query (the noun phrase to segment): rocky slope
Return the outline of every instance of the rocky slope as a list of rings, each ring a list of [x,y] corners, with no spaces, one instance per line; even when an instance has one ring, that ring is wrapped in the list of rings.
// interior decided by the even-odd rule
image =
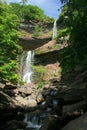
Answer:
[[[86,130],[87,126],[87,71],[78,73],[68,73],[64,75],[63,76],[60,70],[61,69],[62,71],[62,68],[60,62],[61,58],[61,54],[63,50],[66,45],[56,45],[55,41],[53,41],[47,42],[50,39],[48,38],[46,42],[45,40],[42,44],[47,43],[43,46],[36,50],[35,61],[35,65],[39,66],[40,65],[41,65],[47,69],[47,71],[44,76],[44,81],[49,79],[50,83],[48,84],[43,84],[42,88],[37,89],[37,85],[33,83],[31,84],[26,84],[22,86],[16,86],[9,83],[8,82],[5,86],[4,84],[0,84],[0,123],[0,128],[3,130],[16,130],[18,129],[29,130],[32,128],[26,128],[27,124],[23,122],[24,116],[24,114],[27,110],[32,116],[37,115],[39,118],[43,112],[45,113],[45,117],[43,117],[42,124],[40,130],[56,130],[54,129],[61,130]],[[35,44],[35,39],[33,39],[33,40]],[[39,39],[39,42],[41,42],[41,39]],[[32,48],[33,44],[31,47]],[[35,47],[36,48],[39,46]]]

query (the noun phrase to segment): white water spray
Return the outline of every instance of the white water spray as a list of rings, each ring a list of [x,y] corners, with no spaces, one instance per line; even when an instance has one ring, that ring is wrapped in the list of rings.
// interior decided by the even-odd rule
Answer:
[[[24,51],[21,56],[20,65],[20,69],[19,73],[20,77],[20,80],[22,80],[23,73],[23,69],[24,57]]]
[[[53,30],[53,34],[52,39],[55,39],[57,36],[57,27],[56,20],[54,21]]]
[[[39,130],[41,126],[41,123],[39,121],[39,117],[34,115],[33,116],[28,113],[27,114],[26,112],[24,121],[27,125],[26,129],[27,128],[31,128],[32,129]]]
[[[34,52],[32,51],[28,51],[27,54],[26,63],[23,77],[23,81],[29,83],[31,82],[31,76],[33,72],[32,71],[31,64],[32,66],[32,61],[34,56]]]

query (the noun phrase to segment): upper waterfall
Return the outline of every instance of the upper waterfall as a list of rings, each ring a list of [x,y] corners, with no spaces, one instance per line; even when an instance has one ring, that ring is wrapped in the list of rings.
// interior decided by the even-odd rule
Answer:
[[[53,28],[53,32],[52,39],[55,39],[57,36],[57,28],[56,19],[54,22]]]

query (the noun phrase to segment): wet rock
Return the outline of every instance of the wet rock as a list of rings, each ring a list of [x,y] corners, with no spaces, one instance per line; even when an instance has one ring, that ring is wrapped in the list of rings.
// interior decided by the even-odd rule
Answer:
[[[32,128],[26,128],[23,130],[32,130]]]
[[[87,113],[85,113],[85,114],[74,120],[68,123],[62,130],[86,130],[87,128]]]
[[[30,95],[32,92],[32,88],[25,86],[23,87],[22,87],[18,89],[18,93],[21,94]]]
[[[63,94],[64,99],[68,105],[70,102],[71,104],[82,100],[85,99],[86,101],[87,97],[86,94],[87,96],[87,90],[86,92],[87,88],[87,81],[85,80],[87,76],[87,71],[84,72],[79,74],[77,74],[73,73],[75,74],[71,73],[72,74],[69,73],[64,76],[63,77],[64,82],[67,82],[67,88],[65,88],[62,92],[62,96]]]
[[[3,92],[7,94],[7,95],[11,97],[15,96],[14,90],[10,89],[12,90],[8,89],[4,89]]]
[[[37,105],[37,104],[36,100],[32,99],[29,99],[28,102],[28,106],[31,107],[36,107]]]
[[[86,111],[87,107],[87,102],[85,101],[83,101],[70,105],[63,106],[63,114],[67,113],[65,114],[69,113],[72,113],[77,110],[80,111],[84,111],[82,112]]]
[[[15,99],[20,107],[26,109],[32,107],[36,107],[37,105],[37,104],[36,100],[32,99],[29,98],[29,99],[24,98],[20,96],[17,96]]]
[[[56,96],[58,92],[56,91],[58,90],[51,90],[50,95],[51,96]]]
[[[36,100],[38,104],[42,102],[43,100],[44,102],[44,99],[42,95],[42,94],[39,93],[36,98]]]
[[[58,117],[54,116],[50,116],[48,117],[44,120],[42,125],[40,129],[41,130],[54,130],[58,129],[58,130],[62,127],[61,126],[60,122],[57,121],[59,120]],[[59,127],[58,125],[59,122]]]
[[[5,89],[7,89],[12,90],[17,88],[17,86],[10,83],[8,84],[6,84],[4,88]]]
[[[31,38],[27,37],[20,37],[19,39],[19,43],[23,48],[25,50],[33,50],[45,44],[51,40],[51,36],[48,37],[46,36],[42,38],[29,37]]]
[[[63,98],[66,105],[68,104],[72,104],[83,100],[83,97],[82,90],[81,90],[74,88],[66,87],[60,90],[60,95],[59,93],[58,97],[62,97]]]
[[[15,99],[18,103],[20,106],[27,106],[27,100],[26,100],[22,97],[21,96],[17,96],[16,98],[15,96]]]
[[[0,84],[0,89],[3,89],[5,86],[5,84],[1,83]]]
[[[46,99],[46,106],[52,106],[52,98],[49,96],[47,96]]]
[[[23,113],[19,111],[17,112],[16,108],[15,110],[10,109],[12,110],[7,109],[9,110],[0,111],[0,125],[2,121],[3,122],[6,121],[6,122],[14,119],[17,120],[15,119],[19,120],[23,120],[24,118],[24,114]]]
[[[48,83],[47,85],[44,85],[44,89],[48,89],[50,87]]]
[[[6,94],[1,91],[0,92],[0,109],[9,108],[15,108],[17,104],[16,105],[16,101]]]
[[[21,129],[25,128],[26,124],[24,123],[22,122],[24,121],[12,120],[8,122],[7,123],[4,129],[7,130],[12,130]]]

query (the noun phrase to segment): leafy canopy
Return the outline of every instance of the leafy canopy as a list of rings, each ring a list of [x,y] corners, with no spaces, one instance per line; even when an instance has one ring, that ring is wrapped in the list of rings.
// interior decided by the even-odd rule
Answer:
[[[24,19],[24,21],[28,21],[30,20],[34,21],[33,20],[40,21],[44,22],[43,21],[45,22],[46,21],[53,21],[53,18],[50,18],[45,15],[42,9],[41,10],[38,6],[30,5],[23,4],[17,3],[10,3],[11,7],[12,5],[12,10],[20,19],[20,20]]]
[[[11,11],[11,7],[5,3],[1,1],[0,2],[0,81],[2,82],[6,80],[10,80],[11,82],[15,82],[16,84],[17,80],[17,74],[16,76],[17,67],[17,56],[19,52],[20,48],[17,44],[17,40],[18,36],[17,31],[18,24],[14,21],[18,20],[18,17],[14,14],[9,11]]]
[[[62,2],[66,2],[63,8],[58,21],[60,23],[62,23],[63,27],[63,29],[66,28],[69,30],[70,34],[69,46],[65,50],[63,54],[62,60],[62,64],[65,71],[71,70],[75,71],[81,69],[79,70],[86,68],[87,66],[87,61],[86,63],[87,55],[87,1],[85,0],[81,1],[83,0],[61,0]],[[61,32],[63,32],[62,30]]]

